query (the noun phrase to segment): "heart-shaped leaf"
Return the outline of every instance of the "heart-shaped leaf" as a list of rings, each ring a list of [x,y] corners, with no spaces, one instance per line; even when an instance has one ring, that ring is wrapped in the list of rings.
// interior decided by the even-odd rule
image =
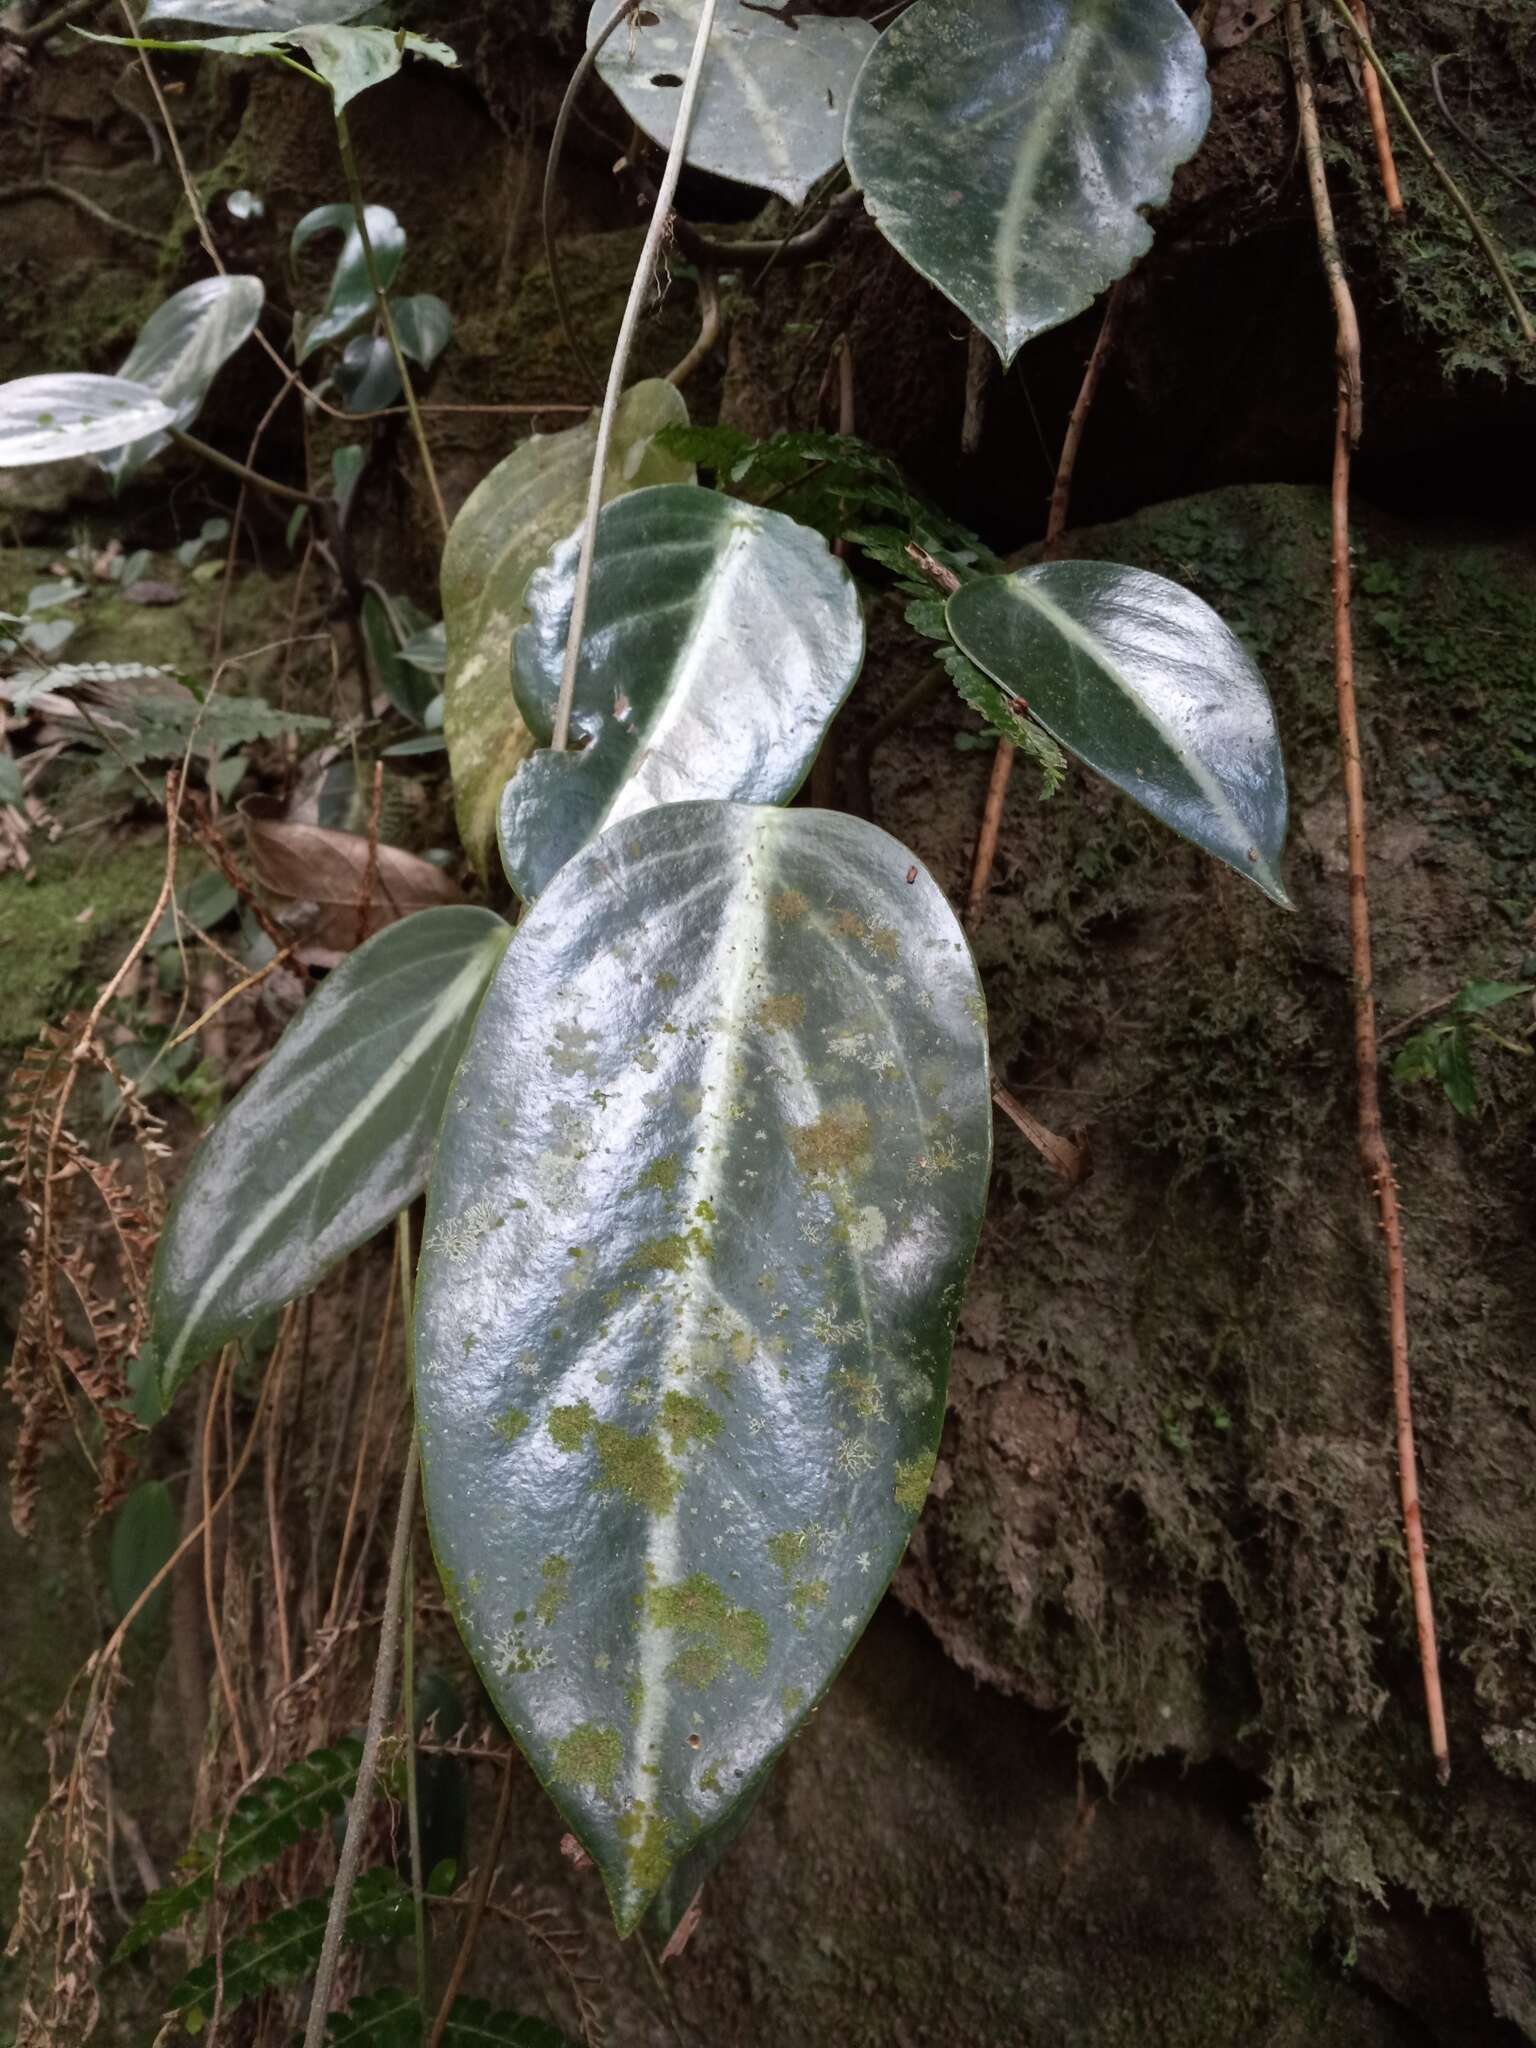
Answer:
[[[116,377],[81,373],[39,374],[0,385],[0,468],[20,468],[69,460],[108,449],[175,425],[175,412],[150,388]]]
[[[1176,0],[917,0],[881,38],[856,83],[846,137],[849,170],[879,228],[909,262],[958,305],[1010,363],[1025,340],[1074,316],[1152,245],[1141,208],[1167,201],[1174,171],[1200,145],[1209,117],[1210,98],[1200,40]]]
[[[376,302],[361,238],[351,205],[333,202],[313,209],[298,222],[290,241],[290,255],[295,257],[316,235],[336,231],[345,236],[323,310],[306,329],[298,357],[300,364],[326,343],[340,339],[375,311]],[[406,234],[392,210],[381,206],[366,206],[363,213],[381,282],[387,291],[399,269],[406,249]]]
[[[347,340],[334,375],[335,386],[347,413],[361,414],[384,409],[400,398],[402,389],[392,349],[384,335],[358,334]]]
[[[216,375],[253,332],[264,301],[264,286],[258,277],[214,275],[179,290],[148,318],[118,374],[155,392],[174,411],[176,425],[186,428],[196,417]],[[120,482],[168,445],[165,435],[154,435],[98,456],[101,467]]]
[[[595,420],[552,435],[535,435],[521,444],[484,478],[459,510],[444,550],[440,579],[448,655],[444,683],[444,718],[461,839],[483,879],[490,871],[497,840],[497,808],[505,781],[537,745],[516,710],[512,695],[511,651],[514,632],[524,618],[523,597],[529,577],[581,517],[595,449]],[[620,402],[605,480],[606,502],[645,485],[693,480],[693,463],[664,454],[651,444],[661,427],[687,424],[686,404],[675,388],[659,379],[636,384]]]
[[[416,1352],[423,1473],[436,1553],[466,1641],[504,1719],[602,1872],[623,1932],[664,1889],[670,1919],[776,1756],[816,1703],[877,1604],[923,1503],[940,1436],[953,1327],[984,1208],[991,1135],[984,1007],[970,952],[944,896],[909,854],[878,829],[839,813],[693,802],[659,807],[615,826],[570,861],[527,917],[483,1007],[453,1091],[474,1112],[446,1119],[434,1168],[421,1266]]]
[[[419,294],[394,300],[392,313],[402,352],[425,369],[430,369],[450,340],[454,317],[443,299],[431,294]]]
[[[441,1109],[480,997],[512,934],[508,925],[488,911],[464,906],[432,909],[393,924],[347,958],[301,1010],[264,1066],[213,1126],[193,1156],[159,1245],[151,1294],[151,1335],[163,1398],[202,1359],[314,1285],[331,1266],[388,1222],[424,1186]]]
[[[727,179],[766,189],[797,205],[842,158],[844,124],[854,81],[877,37],[866,22],[798,12],[792,21],[746,0],[720,0],[686,148],[689,163]],[[702,0],[648,0],[648,4],[611,38],[597,59],[597,71],[635,123],[664,149],[671,144],[683,81],[699,25]],[[612,14],[611,0],[594,0],[587,28],[590,45]]]
[[[958,645],[1069,750],[1179,833],[1232,866],[1285,908],[1290,906],[1277,870],[1288,818],[1284,768],[1272,705],[1262,675],[1236,636],[1205,602],[1164,577],[1117,565],[1080,561],[1048,564],[970,583],[949,598],[946,617]]]
[[[143,37],[120,37],[76,31],[92,40],[130,47],[160,49],[171,53],[201,51],[224,56],[274,56],[297,47],[331,91],[338,110],[362,92],[396,75],[407,51],[448,67],[456,67],[459,59],[447,45],[412,31],[336,25],[335,10],[327,10],[331,19],[320,25],[301,25],[292,29],[168,41]],[[341,13],[358,11],[343,6]]]
[[[601,513],[583,646],[573,701],[573,727],[588,742],[581,752],[537,752],[509,781],[501,799],[500,838],[508,878],[525,901],[538,895],[566,860],[607,825],[661,803],[711,797],[748,802],[786,802],[804,780],[831,719],[852,687],[864,656],[863,620],[853,580],[820,535],[783,515],[692,485],[669,485],[633,493]],[[525,725],[545,744],[552,733],[580,548],[579,532],[563,541],[526,587],[530,621],[514,638],[514,694]]]

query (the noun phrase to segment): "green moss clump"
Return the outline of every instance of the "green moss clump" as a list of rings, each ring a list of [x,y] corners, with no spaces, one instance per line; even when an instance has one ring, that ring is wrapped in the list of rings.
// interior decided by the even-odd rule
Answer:
[[[899,1507],[914,1514],[921,1512],[927,1497],[935,1462],[933,1455],[920,1455],[898,1462],[895,1469],[894,1500]]]
[[[869,1162],[871,1129],[868,1115],[862,1104],[853,1103],[827,1110],[811,1124],[788,1129],[788,1141],[798,1169],[809,1177],[819,1178],[857,1170]]]
[[[626,1859],[630,1880],[634,1887],[648,1897],[663,1885],[672,1866],[667,1844],[667,1826],[661,1815],[637,1800],[618,1821],[619,1832],[628,1844]]]
[[[509,1444],[514,1443],[526,1430],[530,1419],[526,1411],[511,1406],[494,1419],[492,1427],[496,1435]]]
[[[679,1163],[675,1155],[666,1155],[655,1160],[641,1176],[639,1184],[642,1188],[649,1187],[657,1189],[665,1194],[671,1194],[676,1188],[680,1171]]]
[[[709,1444],[717,1436],[722,1425],[722,1417],[704,1401],[670,1389],[664,1396],[661,1406],[661,1422],[670,1437],[673,1450],[680,1453],[694,1444]]]
[[[589,1786],[605,1799],[612,1797],[615,1778],[622,1762],[622,1740],[616,1729],[583,1722],[561,1738],[555,1749],[553,1775],[558,1783],[574,1786]]]
[[[551,1411],[548,1426],[550,1436],[558,1449],[571,1455],[581,1450],[589,1434],[596,1425],[595,1411],[587,1400],[573,1404],[558,1406]]]
[[[807,1536],[805,1530],[788,1530],[768,1539],[766,1547],[772,1560],[786,1580],[790,1578],[805,1556],[807,1545]]]
[[[675,1470],[668,1464],[656,1434],[645,1432],[633,1434],[614,1424],[597,1424],[595,1435],[600,1467],[598,1485],[603,1490],[619,1492],[633,1504],[663,1515],[673,1507],[681,1482]]]
[[[675,1585],[650,1589],[645,1598],[645,1614],[653,1626],[674,1629],[685,1638],[686,1647],[669,1667],[669,1674],[696,1690],[708,1686],[732,1663],[756,1676],[766,1665],[769,1640],[766,1624],[756,1611],[730,1604],[721,1586],[701,1572]]]
[[[810,1610],[825,1607],[830,1589],[827,1581],[820,1579],[801,1581],[790,1590],[789,1601],[792,1617],[797,1627],[803,1628]]]
[[[535,1603],[535,1613],[546,1626],[552,1626],[570,1596],[570,1561],[562,1555],[552,1554],[544,1559],[542,1567],[543,1588]]]

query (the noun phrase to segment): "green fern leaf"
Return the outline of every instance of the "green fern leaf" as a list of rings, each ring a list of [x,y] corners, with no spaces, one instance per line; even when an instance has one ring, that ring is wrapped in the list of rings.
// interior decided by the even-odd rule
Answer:
[[[221,1956],[208,1956],[181,1980],[170,1995],[170,2004],[189,2032],[200,2032],[221,1984],[223,2010],[226,2014],[267,1989],[301,1978],[313,1972],[321,1954],[330,1901],[329,1891],[261,1922],[244,1938],[227,1944]],[[344,1923],[343,1940],[350,1944],[388,1944],[408,1932],[412,1917],[412,1894],[392,1869],[380,1866],[364,1873],[355,1886]]]
[[[329,2016],[325,2038],[325,2048],[420,2048],[423,2030],[422,2012],[414,1994],[400,1989],[389,1989],[357,1997],[342,2011]],[[302,2036],[296,2036],[294,2048],[302,2048]]]
[[[488,2005],[472,1998],[461,1998],[455,2001],[443,2038],[443,2048],[521,2048],[572,2048],[566,2036],[548,2022],[495,2011]]]

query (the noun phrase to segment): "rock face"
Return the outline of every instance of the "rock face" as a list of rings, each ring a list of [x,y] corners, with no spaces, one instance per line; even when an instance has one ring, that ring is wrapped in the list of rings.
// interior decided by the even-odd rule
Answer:
[[[1083,551],[1160,571],[1197,589],[1248,640],[1275,693],[1292,793],[1289,918],[1082,775],[1045,806],[1019,774],[978,946],[999,1073],[1037,1115],[1087,1148],[1092,1174],[1068,1190],[1003,1126],[991,1214],[962,1327],[943,1460],[896,1594],[707,1889],[703,1925],[670,1980],[682,2018],[709,2042],[1291,2048],[1466,2048],[1536,2039],[1536,1947],[1527,1876],[1536,1839],[1536,1415],[1528,1381],[1536,1305],[1536,1063],[1485,1039],[1472,1045],[1479,1113],[1460,1117],[1435,1085],[1383,1085],[1403,1200],[1424,1496],[1455,1770],[1446,1792],[1429,1773],[1398,1523],[1380,1249],[1355,1150],[1346,888],[1328,634],[1326,503],[1313,483],[1327,456],[1331,338],[1293,148],[1288,81],[1269,41],[1249,39],[1217,64],[1217,122],[1147,261],[1083,457],[1080,514],[1148,508],[1079,536]],[[1536,406],[1487,285],[1424,175],[1405,163],[1413,223],[1396,241],[1381,230],[1360,114],[1342,65],[1326,78],[1346,227],[1365,305],[1370,429],[1354,538],[1378,997],[1390,1030],[1477,980],[1536,980],[1536,569],[1529,509],[1502,480],[1529,447]],[[538,257],[535,194],[564,54],[522,32],[538,10],[465,8],[463,76],[419,71],[361,104],[353,125],[370,197],[397,207],[412,237],[403,286],[442,294],[459,317],[435,396],[484,405],[583,399]],[[933,493],[1010,546],[1034,532],[1093,323],[1047,338],[991,396],[981,454],[956,463],[965,345],[952,312],[857,225],[829,268],[779,276],[733,311],[722,390],[701,375],[689,399],[755,430],[814,424],[831,342],[853,336],[860,429],[910,462]],[[0,371],[113,365],[143,313],[199,264],[169,167],[147,163],[142,129],[109,91],[118,55],[94,52],[23,81],[65,181],[166,237],[158,253],[43,199],[7,206],[8,298]],[[210,205],[240,184],[264,189],[266,224],[226,228],[228,254],[276,279],[293,220],[340,190],[327,132],[287,80],[201,66],[179,107]],[[1527,0],[1408,0],[1382,13],[1419,106],[1437,54],[1452,107],[1528,178],[1536,158]],[[959,702],[942,698],[876,758],[874,812],[961,895],[990,761]],[[510,1828],[512,1874],[585,1929],[614,2048],[673,2039],[642,1960],[607,1937],[593,1880],[560,1861],[553,1812],[525,1779]],[[603,356],[639,239],[599,108],[575,138],[565,218],[572,295],[591,354]],[[429,539],[403,444],[372,464],[357,535],[366,563],[431,602]],[[847,745],[929,664],[879,601]],[[460,497],[524,428],[504,416],[442,425],[444,481]],[[239,454],[275,387],[260,360],[218,386],[204,430]],[[697,309],[678,283],[645,326],[639,371],[664,371],[692,342]],[[62,1531],[14,1628],[42,1647],[79,1551]],[[1440,129],[1434,139],[1519,241],[1518,196]],[[526,2005],[529,1957],[508,1937],[484,1989]],[[21,124],[0,124],[0,178],[38,176]],[[290,419],[266,443],[273,469],[298,471],[301,437]],[[162,520],[163,488],[140,484],[121,517]],[[36,1654],[13,1718],[46,1716]],[[146,1810],[125,1754],[117,1796]],[[1500,460],[1474,491],[1468,448]]]

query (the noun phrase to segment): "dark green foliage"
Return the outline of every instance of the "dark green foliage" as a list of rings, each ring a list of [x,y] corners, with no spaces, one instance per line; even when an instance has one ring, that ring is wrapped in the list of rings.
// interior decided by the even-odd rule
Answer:
[[[318,1749],[285,1772],[263,1781],[237,1803],[226,1827],[206,1830],[198,1836],[181,1862],[185,1877],[151,1895],[118,1945],[114,1960],[122,1960],[183,1920],[211,1897],[216,1881],[226,1888],[271,1862],[303,1833],[341,1809],[355,1782],[362,1744],[350,1737],[333,1748]]]
[[[423,2031],[422,2013],[414,1993],[393,1988],[355,1998],[343,2011],[329,2016],[325,2037],[326,2048],[420,2048]],[[300,2048],[302,2036],[295,2036],[295,2048]]]
[[[481,2044],[499,2044],[499,2048],[570,2048],[566,2037],[550,2023],[495,2011],[480,2000],[462,1998],[456,2001],[443,2037],[443,2048],[481,2048]]]
[[[319,1959],[330,1905],[329,1890],[258,1924],[248,1936],[226,1945],[221,1956],[208,1956],[183,1978],[170,1995],[170,2004],[190,2031],[198,2031],[219,1987],[225,2014],[269,1988],[299,1979],[313,1971]],[[364,1873],[355,1886],[344,1923],[344,1941],[353,1944],[387,1944],[409,1932],[412,1915],[412,1895],[393,1870],[381,1866]]]

